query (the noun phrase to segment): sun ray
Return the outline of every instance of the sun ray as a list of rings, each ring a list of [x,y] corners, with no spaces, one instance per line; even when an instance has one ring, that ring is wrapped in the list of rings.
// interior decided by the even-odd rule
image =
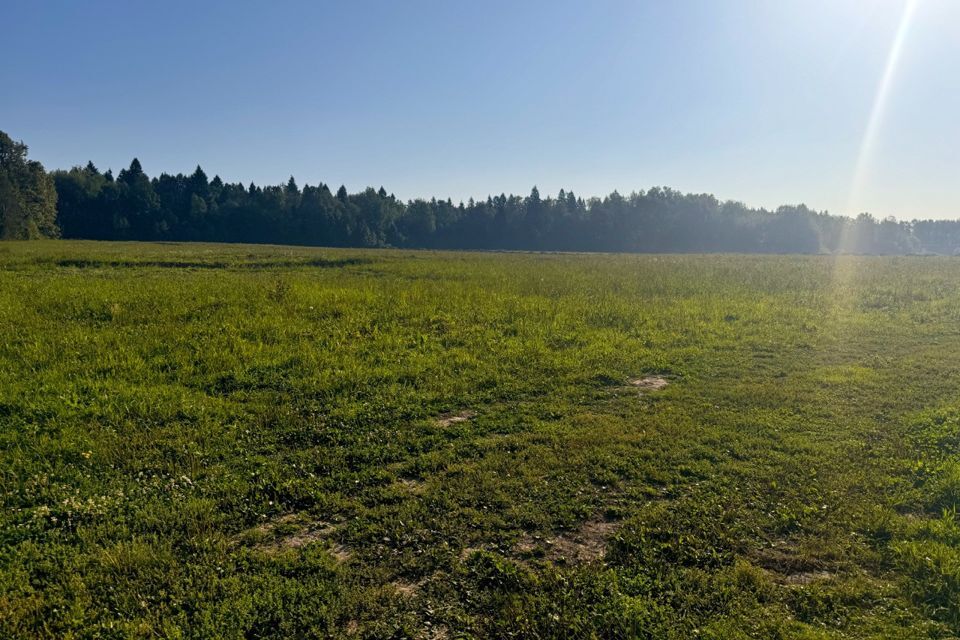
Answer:
[[[874,98],[859,149],[850,186],[845,214],[854,218],[862,210],[864,188],[875,154],[875,148],[894,86],[900,60],[920,0],[907,0],[903,9]],[[848,288],[857,274],[859,259],[843,256],[857,251],[857,224],[851,220],[841,229],[835,255],[833,259],[832,277],[835,294],[839,300],[849,301]]]
[[[859,211],[862,201],[864,183],[869,172],[879,132],[884,119],[905,42],[920,0],[907,0],[902,13],[897,31],[888,54],[883,73],[879,82],[859,150],[848,198],[846,211],[847,215],[856,215]]]

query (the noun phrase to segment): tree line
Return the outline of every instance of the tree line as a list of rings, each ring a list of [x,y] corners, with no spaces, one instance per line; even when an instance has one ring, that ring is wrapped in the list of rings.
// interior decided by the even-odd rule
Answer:
[[[267,186],[224,182],[218,175],[211,178],[198,166],[193,173],[147,177],[137,158],[115,176],[110,169],[102,173],[93,163],[47,174],[37,162],[26,160],[26,147],[0,131],[0,237],[56,236],[88,239],[240,242],[355,247],[570,251],[651,252],[838,253],[891,254],[927,253],[954,254],[960,247],[960,221],[913,221],[879,220],[866,213],[850,218],[812,210],[803,205],[783,206],[773,211],[715,198],[707,194],[686,194],[658,187],[625,195],[614,192],[602,198],[582,198],[562,189],[556,196],[542,196],[535,186],[527,197],[503,194],[465,203],[439,199],[402,201],[381,187],[350,194],[343,185],[334,191],[325,184],[299,186],[292,176],[286,184]]]

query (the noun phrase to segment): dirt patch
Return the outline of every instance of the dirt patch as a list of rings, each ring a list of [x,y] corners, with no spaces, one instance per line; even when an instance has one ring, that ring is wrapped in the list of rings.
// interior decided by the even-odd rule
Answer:
[[[782,583],[789,585],[807,585],[812,583],[830,579],[835,575],[827,571],[815,571],[813,572],[806,572],[791,574],[783,577]]]
[[[476,417],[476,411],[465,410],[460,412],[443,414],[436,418],[436,425],[442,427],[448,427],[460,423],[468,421]]]
[[[562,532],[552,536],[527,535],[516,544],[515,549],[519,554],[526,556],[540,556],[557,563],[584,564],[602,560],[605,554],[607,541],[620,526],[619,522],[598,518],[594,518],[584,522],[574,531]]]
[[[348,562],[352,556],[352,552],[347,546],[340,544],[334,544],[328,551],[329,553],[337,562],[342,564]]]
[[[322,528],[318,529],[308,529],[286,536],[278,538],[271,547],[278,549],[288,549],[299,548],[306,545],[323,539],[332,532],[332,528]]]
[[[334,524],[309,519],[300,514],[288,514],[243,532],[239,537],[239,542],[249,544],[258,551],[270,554],[278,553],[290,549],[295,549],[327,539],[335,532],[336,528]],[[344,547],[337,545],[331,549],[331,553],[340,563],[350,558],[349,551]]]
[[[629,385],[642,391],[653,391],[662,389],[669,385],[670,381],[662,376],[647,376],[629,380]]]
[[[461,551],[459,555],[460,560],[464,561],[472,555],[478,552],[483,551],[482,547],[464,547]]]
[[[404,581],[396,581],[392,583],[392,585],[396,591],[405,597],[412,597],[416,595],[422,583],[412,583]]]

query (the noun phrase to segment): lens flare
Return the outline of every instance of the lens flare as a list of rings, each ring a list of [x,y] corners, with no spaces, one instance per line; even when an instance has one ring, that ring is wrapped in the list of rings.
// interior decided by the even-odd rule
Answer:
[[[883,72],[878,85],[857,157],[845,213],[850,216],[857,216],[863,204],[863,191],[875,153],[876,144],[896,77],[904,45],[920,0],[906,0],[896,33],[891,45]],[[858,252],[859,245],[858,236],[862,230],[855,220],[844,222],[839,234],[839,238],[833,259],[832,278],[836,299],[850,302],[852,298],[851,287],[862,266],[862,258],[844,255]]]

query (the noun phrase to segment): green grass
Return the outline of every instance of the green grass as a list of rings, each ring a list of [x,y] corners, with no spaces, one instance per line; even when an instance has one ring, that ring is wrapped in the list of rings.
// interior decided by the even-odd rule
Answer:
[[[0,244],[0,638],[530,637],[534,638],[951,638],[960,633],[960,260],[937,258],[541,255],[328,250],[257,246],[116,244],[49,242]],[[627,381],[654,374],[669,379],[667,388],[641,393]]]

